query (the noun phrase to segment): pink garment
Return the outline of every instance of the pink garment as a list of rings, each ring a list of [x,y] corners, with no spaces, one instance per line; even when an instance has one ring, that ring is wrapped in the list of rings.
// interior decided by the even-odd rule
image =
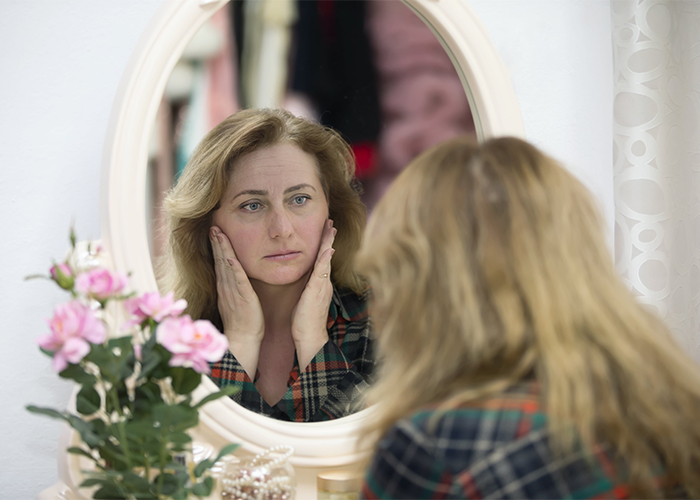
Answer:
[[[382,107],[386,125],[380,139],[380,151],[383,168],[397,174],[414,158],[424,150],[451,137],[474,131],[470,110],[463,88],[458,78],[453,78],[448,74],[439,74],[428,72],[422,72],[409,78],[398,79],[391,87],[391,91],[381,96]]]
[[[236,71],[233,64],[235,51],[234,50],[233,32],[230,23],[227,8],[221,8],[210,19],[211,24],[221,32],[224,42],[222,49],[218,54],[206,62],[208,88],[207,95],[207,111],[209,123],[208,131],[240,108],[236,98],[238,90],[235,77]]]
[[[382,195],[398,173],[415,157],[430,146],[462,134],[475,134],[475,128],[466,96],[458,75],[445,50],[430,29],[402,1],[370,0],[368,7],[368,31],[374,47],[379,83],[383,127],[379,142],[379,152],[380,162],[377,177],[366,184],[365,200],[370,208]]]

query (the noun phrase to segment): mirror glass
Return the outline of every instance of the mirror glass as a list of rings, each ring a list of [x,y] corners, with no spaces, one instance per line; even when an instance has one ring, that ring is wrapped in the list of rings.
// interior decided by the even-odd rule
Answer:
[[[152,130],[149,151],[146,214],[151,258],[154,263],[162,256],[167,236],[161,209],[164,196],[184,169],[195,147],[208,131],[228,116],[240,109],[265,107],[282,108],[329,126],[341,133],[356,154],[356,177],[363,188],[363,200],[370,211],[396,176],[413,158],[432,145],[460,134],[476,135],[474,122],[462,84],[449,56],[431,30],[403,2],[396,0],[377,0],[345,2],[277,0],[273,2],[239,1],[226,4],[201,27],[184,50],[167,83]]]

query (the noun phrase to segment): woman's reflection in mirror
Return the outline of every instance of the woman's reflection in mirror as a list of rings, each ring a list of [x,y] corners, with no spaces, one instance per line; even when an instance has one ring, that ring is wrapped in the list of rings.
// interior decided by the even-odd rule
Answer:
[[[310,422],[341,418],[364,407],[363,395],[371,382],[374,365],[369,317],[366,305],[367,287],[353,271],[352,262],[362,238],[367,215],[354,178],[354,160],[350,149],[337,132],[279,109],[251,109],[235,113],[214,128],[200,143],[179,180],[164,201],[170,229],[167,254],[160,266],[161,286],[187,301],[190,316],[212,320],[228,338],[230,349],[221,361],[213,365],[211,379],[220,386],[235,384],[242,389],[232,398],[247,409],[281,420]]]
[[[422,154],[401,173],[371,216],[357,263],[373,289],[372,310],[382,371],[370,394],[370,401],[382,401],[368,429],[376,451],[363,488],[363,498],[700,498],[700,368],[676,345],[668,329],[631,294],[616,273],[602,230],[602,221],[589,191],[572,175],[529,143],[515,138],[497,138],[480,145],[468,139],[450,140]]]

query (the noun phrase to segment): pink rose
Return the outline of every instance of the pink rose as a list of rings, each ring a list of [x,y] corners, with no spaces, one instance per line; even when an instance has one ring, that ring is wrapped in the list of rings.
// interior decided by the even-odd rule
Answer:
[[[191,367],[199,373],[210,373],[210,368],[207,362],[216,362],[222,358],[228,347],[228,341],[225,336],[218,331],[210,321],[204,320],[193,321],[189,315],[176,318],[167,318],[159,325],[156,331],[156,340],[174,355],[169,362],[169,366],[180,366]]]
[[[100,300],[104,300],[120,294],[126,287],[128,283],[128,278],[124,273],[112,272],[105,268],[94,268],[87,272],[79,275],[76,280],[76,290],[81,294]]]
[[[72,289],[74,282],[74,278],[72,270],[67,263],[54,264],[50,269],[50,274],[53,280],[62,288],[68,290]]]
[[[48,321],[51,333],[40,337],[37,341],[38,345],[45,350],[53,352],[53,368],[58,372],[62,371],[71,363],[78,363],[90,350],[90,343],[103,343],[107,334],[104,325],[88,307],[77,300],[56,306],[53,317]]]
[[[127,326],[138,325],[148,318],[153,318],[156,322],[160,322],[167,317],[174,316],[179,316],[187,306],[187,302],[183,299],[174,301],[174,293],[170,292],[163,297],[157,292],[148,292],[139,297],[128,299],[124,301],[124,306],[129,313],[137,319],[128,322]]]

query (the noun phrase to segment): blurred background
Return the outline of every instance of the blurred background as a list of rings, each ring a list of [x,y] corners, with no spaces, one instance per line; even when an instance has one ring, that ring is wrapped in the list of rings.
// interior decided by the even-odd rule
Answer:
[[[161,208],[164,195],[184,168],[195,147],[208,131],[232,113],[243,108],[283,108],[331,127],[341,133],[356,154],[356,175],[364,190],[363,199],[370,210],[404,166],[427,147],[460,134],[475,134],[475,127],[463,87],[449,56],[429,28],[403,2],[380,0],[240,0],[230,2],[205,23],[189,43],[169,78],[153,129],[149,158],[149,228],[152,259],[162,254],[165,237]]]

